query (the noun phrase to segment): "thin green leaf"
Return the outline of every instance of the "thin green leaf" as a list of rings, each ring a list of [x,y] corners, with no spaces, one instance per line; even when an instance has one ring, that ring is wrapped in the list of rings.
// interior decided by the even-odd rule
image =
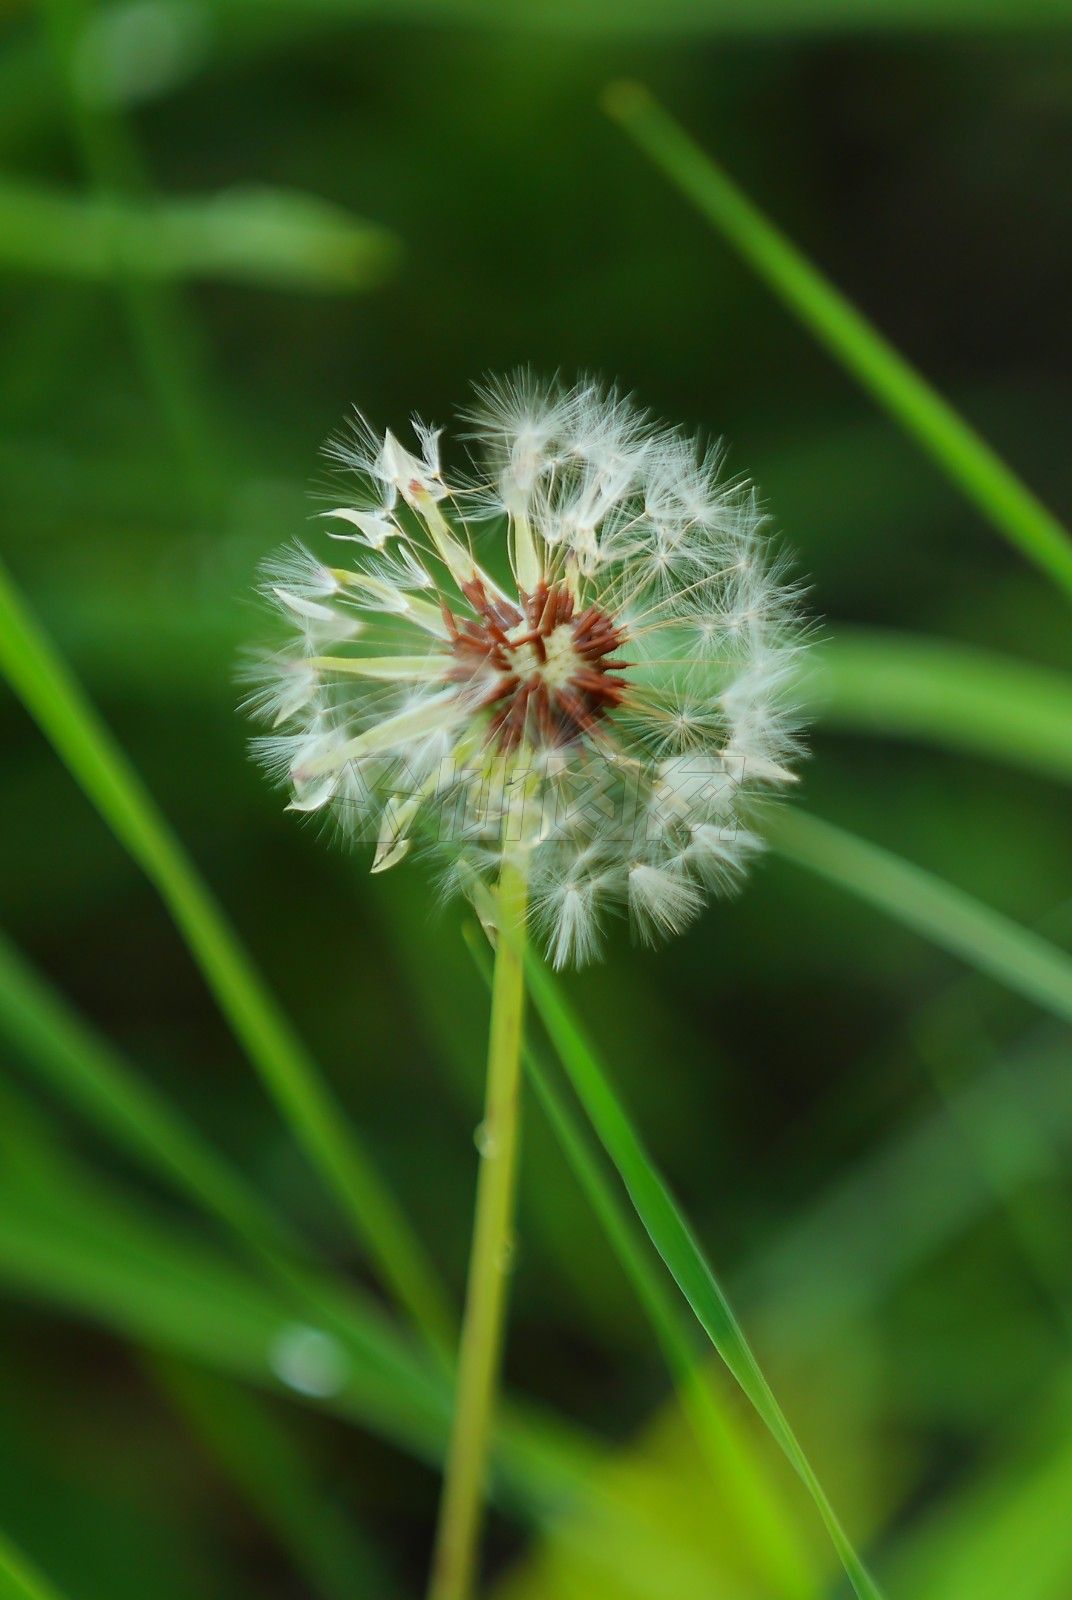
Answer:
[[[311,1593],[329,1600],[349,1600],[356,1594],[388,1594],[396,1587],[387,1577],[382,1559],[357,1524],[349,1506],[345,1512],[326,1484],[318,1482],[302,1449],[265,1402],[251,1391],[171,1357],[157,1356],[148,1361],[150,1372],[192,1431],[278,1541]]]
[[[159,892],[236,1035],[288,1121],[349,1216],[384,1279],[433,1344],[441,1349],[450,1347],[452,1320],[435,1274],[411,1228],[348,1124],[342,1111],[137,776],[19,598],[5,571],[0,567],[0,669],[95,807]]]
[[[5,1288],[104,1326],[148,1351],[171,1353],[222,1374],[325,1406],[429,1462],[439,1463],[448,1433],[453,1399],[451,1380],[442,1365],[394,1326],[379,1305],[357,1287],[317,1278],[316,1319],[296,1316],[290,1295],[252,1275],[112,1182],[104,1184],[65,1149],[39,1110],[28,1105],[0,1079],[0,1282]],[[555,1415],[515,1405],[505,1408],[495,1435],[496,1488],[506,1503],[537,1519],[585,1492],[593,1464],[604,1457],[601,1445]]]
[[[950,0],[751,0],[747,6],[736,0],[631,0],[627,6],[611,0],[515,0],[508,8],[493,0],[293,0],[293,10],[342,18],[380,16],[437,24],[483,25],[495,30],[639,37],[701,37],[707,34],[744,37],[832,32],[902,33],[970,29],[1057,28],[1068,22],[1069,12],[1064,0]],[[246,10],[250,0],[221,0],[229,10]]]
[[[683,1411],[689,1419],[721,1495],[733,1506],[758,1565],[778,1595],[801,1597],[818,1593],[818,1580],[789,1513],[749,1447],[748,1442],[717,1395],[671,1294],[667,1290],[649,1249],[605,1175],[583,1127],[558,1089],[530,1038],[523,1047],[526,1072],[575,1175],[651,1323],[676,1386]],[[484,981],[490,985],[491,970],[485,941],[474,927],[465,929],[466,941]]]
[[[62,1600],[59,1591],[51,1584],[28,1558],[0,1531],[0,1600]]]
[[[765,216],[640,84],[614,84],[605,95],[606,109],[818,339],[927,452],[1005,537],[1067,590],[1072,592],[1072,540],[1062,525],[987,444],[862,315]]]
[[[192,1126],[63,1001],[23,959],[0,930],[0,1026],[19,1048],[19,1058],[54,1089],[64,1101],[153,1175],[162,1178],[184,1198],[190,1198],[257,1250],[285,1251],[300,1248],[290,1228]]]
[[[5,1289],[102,1325],[147,1349],[167,1351],[276,1392],[287,1392],[274,1364],[293,1342],[301,1359],[300,1324],[280,1297],[237,1270],[226,1259],[144,1215],[136,1217],[117,1203],[106,1204],[98,1189],[68,1184],[61,1217],[46,1199],[5,1184],[0,1212],[0,1273]],[[369,1345],[363,1355],[348,1347],[339,1365],[339,1381],[329,1397],[332,1409],[428,1460],[436,1460],[449,1416],[449,1394],[411,1354],[406,1362],[403,1340],[392,1344],[389,1333],[368,1313]],[[311,1377],[308,1392],[295,1383],[290,1393],[315,1395]],[[83,1217],[75,1216],[72,1200],[82,1207]]]
[[[809,1491],[859,1600],[880,1600],[881,1593],[845,1533],[822,1486],[764,1376],[727,1299],[687,1223],[648,1154],[582,1030],[564,1001],[556,983],[540,963],[531,958],[526,965],[534,1004],[566,1072],[596,1132],[614,1164],[651,1239],[714,1346]]]
[[[225,471],[220,444],[221,428],[206,400],[204,347],[188,320],[175,284],[119,269],[116,277],[135,348],[151,393],[180,454],[184,470],[178,490],[202,516],[215,523],[225,499]],[[54,74],[62,88],[71,134],[89,185],[102,201],[145,201],[151,196],[152,184],[147,164],[121,106],[85,93],[80,83],[85,32],[100,14],[90,0],[45,0],[40,12],[53,57]]]
[[[771,822],[771,843],[778,853],[849,891],[1065,1021],[1072,1021],[1072,958],[1032,932],[931,873],[829,823],[788,807]]]
[[[149,1173],[195,1204],[230,1231],[258,1265],[266,1267],[301,1314],[316,1325],[324,1324],[346,1349],[367,1350],[367,1327],[355,1302],[331,1278],[307,1265],[308,1250],[281,1216],[159,1095],[29,967],[0,932],[0,1024],[18,1048],[18,1059],[44,1079],[74,1110]],[[12,1157],[25,1166],[26,1152],[18,1144]],[[44,1167],[45,1147],[39,1143],[35,1158]]]
[[[109,282],[124,275],[142,278],[228,280],[274,288],[338,291],[364,290],[382,281],[398,257],[398,243],[391,234],[318,197],[270,188],[224,190],[215,195],[166,201],[120,201],[103,197],[69,195],[24,182],[0,181],[0,263],[5,269]]]
[[[1072,780],[1072,678],[1026,661],[946,641],[879,630],[840,629],[814,653],[814,662],[801,687],[808,703],[825,724],[854,731],[921,739],[939,746],[980,755],[1066,782]]]

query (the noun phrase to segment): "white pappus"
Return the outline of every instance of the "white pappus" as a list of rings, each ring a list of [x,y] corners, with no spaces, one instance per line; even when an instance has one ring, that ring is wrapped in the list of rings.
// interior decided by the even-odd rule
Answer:
[[[618,391],[586,378],[569,387],[520,374],[484,383],[465,419],[477,462],[474,471],[444,475],[438,432],[414,420],[414,450],[358,418],[327,450],[348,475],[348,496],[320,516],[351,559],[336,562],[296,544],[264,565],[261,592],[285,627],[286,641],[249,664],[247,707],[272,726],[254,749],[271,774],[289,789],[292,810],[329,814],[353,837],[375,841],[374,872],[393,866],[417,841],[442,856],[444,881],[467,889],[492,879],[506,854],[523,863],[530,888],[530,915],[557,966],[596,954],[604,911],[625,905],[640,936],[661,939],[693,919],[709,893],[732,889],[760,842],[755,826],[756,803],[789,785],[800,744],[792,693],[806,636],[797,587],[768,547],[764,515],[751,486],[721,477],[721,454],[654,420]]]

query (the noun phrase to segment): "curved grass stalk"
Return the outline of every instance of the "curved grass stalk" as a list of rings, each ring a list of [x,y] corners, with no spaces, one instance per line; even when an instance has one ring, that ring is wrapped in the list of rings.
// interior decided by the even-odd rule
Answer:
[[[215,278],[286,288],[337,291],[367,288],[383,280],[399,250],[391,234],[311,195],[280,189],[259,189],[153,202],[71,194],[38,184],[1,179],[0,184],[0,259],[6,269],[37,275],[53,275],[109,283],[129,276],[152,280]]]
[[[174,1354],[220,1374],[313,1403],[388,1440],[431,1465],[441,1462],[450,1428],[452,1397],[450,1376],[359,1291],[325,1281],[322,1298],[338,1307],[328,1326],[347,1324],[352,1332],[324,1387],[310,1388],[282,1371],[279,1352],[297,1327],[291,1298],[176,1224],[166,1221],[114,1183],[103,1184],[58,1143],[45,1125],[4,1088],[0,1109],[0,1276],[5,1296],[34,1299],[100,1325],[148,1350]],[[588,1495],[596,1466],[607,1458],[602,1443],[553,1414],[512,1407],[502,1415],[496,1427],[494,1489],[504,1491],[511,1506],[537,1521]]]
[[[156,1091],[32,969],[0,929],[0,1027],[18,1047],[19,1057],[81,1116],[152,1175],[161,1178],[183,1198],[191,1200],[256,1252],[300,1251],[302,1247],[287,1224],[191,1124]]]
[[[1036,933],[1020,925],[924,869],[854,835],[798,810],[782,812],[771,824],[771,845],[780,855],[824,877],[904,924],[1064,1021],[1072,1023],[1072,958]]]
[[[840,629],[818,650],[800,690],[822,722],[837,729],[921,739],[932,745],[978,755],[1062,781],[1072,781],[1072,679],[1054,669],[982,649],[933,638],[872,629]]]
[[[385,1561],[348,1504],[345,1508],[324,1494],[324,1486],[304,1450],[272,1408],[255,1393],[176,1358],[157,1354],[144,1357],[142,1365],[210,1461],[215,1462],[276,1542],[311,1595],[324,1600],[352,1600],[353,1596],[397,1593],[397,1580],[389,1578]]]
[[[369,1370],[379,1403],[393,1393],[404,1413],[407,1398],[441,1417],[444,1437],[450,1410],[450,1383],[444,1371],[421,1362],[405,1338],[359,1295],[301,1259],[302,1244],[268,1203],[84,1021],[76,1016],[0,935],[0,1025],[14,1042],[21,1058],[82,1117],[147,1171],[224,1224],[270,1274],[300,1314],[339,1338],[357,1373]],[[559,1423],[538,1427],[515,1412],[502,1419],[497,1435],[499,1452],[541,1462],[548,1484],[545,1496],[558,1501],[581,1490],[586,1474],[576,1468],[578,1434]],[[63,1171],[48,1163],[49,1144],[29,1140],[23,1118],[18,1122],[6,1090],[0,1120],[17,1126],[13,1142],[22,1169],[47,1171],[47,1186],[59,1196],[69,1184]],[[182,1268],[157,1229],[147,1224],[148,1255],[177,1287],[177,1305],[191,1292]],[[79,1190],[65,1214],[91,1217],[96,1209],[93,1197]],[[0,1271],[23,1258],[0,1227]],[[71,1287],[64,1304],[84,1285],[81,1252],[74,1252],[73,1278],[60,1277]],[[122,1219],[106,1216],[101,1230],[114,1240],[123,1237]],[[136,1282],[121,1279],[125,1303],[140,1302]],[[48,1268],[32,1267],[31,1281],[49,1282]],[[229,1344],[217,1322],[214,1335],[224,1352]],[[363,1412],[352,1413],[375,1428],[378,1408],[370,1420]],[[387,1435],[406,1445],[405,1429]],[[203,1355],[200,1346],[189,1352],[180,1342],[179,1354]],[[149,1293],[148,1303],[156,1306],[160,1293]],[[41,1263],[31,1246],[27,1261]],[[538,1484],[531,1489],[534,1502],[541,1496]],[[136,1320],[129,1336],[141,1337]]]
[[[1005,538],[1072,595],[1072,541],[1066,529],[983,439],[858,310],[759,209],[640,84],[624,83],[610,86],[603,101],[608,112],[817,338],[900,424]]]
[[[283,1290],[296,1315],[330,1331],[352,1358],[363,1359],[370,1350],[369,1327],[359,1302],[324,1271],[309,1263],[310,1249],[284,1219],[206,1139],[154,1090],[23,961],[0,931],[0,1027],[16,1045],[19,1059],[63,1098],[67,1105],[149,1173],[224,1227]]]
[[[0,1600],[62,1600],[60,1593],[43,1575],[30,1560],[0,1531]]]
[[[97,810],[158,891],[237,1038],[329,1188],[333,1191],[384,1280],[437,1350],[450,1347],[452,1317],[434,1271],[415,1235],[320,1075],[141,782],[19,598],[5,571],[0,567],[0,670]]]
[[[532,957],[527,964],[528,983],[533,1003],[588,1117],[627,1190],[642,1224],[717,1352],[803,1482],[814,1503],[858,1600],[881,1600],[882,1593],[850,1541],[810,1461],[776,1399],[718,1281],[689,1226],[652,1161],[599,1060],[548,971]]]

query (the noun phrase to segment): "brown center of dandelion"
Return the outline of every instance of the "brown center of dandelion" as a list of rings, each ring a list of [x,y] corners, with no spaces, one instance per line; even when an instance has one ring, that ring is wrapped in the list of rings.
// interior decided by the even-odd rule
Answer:
[[[591,734],[605,713],[622,702],[628,685],[615,671],[629,664],[609,659],[622,643],[625,635],[606,612],[594,604],[578,614],[572,594],[562,583],[540,583],[531,595],[521,594],[518,606],[497,595],[491,597],[478,579],[462,586],[475,617],[460,620],[444,611],[457,664],[451,673],[457,682],[471,683],[493,675],[481,704],[495,708],[487,735],[501,753],[509,752],[526,740],[532,745],[564,745]]]

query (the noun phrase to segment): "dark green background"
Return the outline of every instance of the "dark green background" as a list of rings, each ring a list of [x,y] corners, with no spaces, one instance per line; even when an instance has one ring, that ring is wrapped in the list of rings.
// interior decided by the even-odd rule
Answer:
[[[125,171],[134,140],[146,169],[129,180],[171,195],[263,182],[321,195],[394,231],[400,254],[381,286],[354,295],[210,283],[151,290],[195,411],[190,431],[170,427],[121,289],[0,266],[0,508],[4,557],[209,880],[460,1295],[471,1210],[486,998],[458,938],[458,908],[439,909],[418,865],[377,878],[288,815],[248,761],[233,679],[235,653],[258,624],[248,596],[258,558],[308,525],[319,444],[353,402],[396,429],[412,411],[446,422],[475,377],[518,364],[614,376],[662,415],[727,439],[732,468],[755,475],[829,631],[859,622],[971,641],[1060,666],[1068,662],[1068,608],[826,357],[597,108],[610,79],[638,75],[1058,510],[1069,505],[1069,150],[1072,55],[1066,30],[955,27],[827,30],[734,20],[647,30],[632,13],[588,27],[456,20],[446,5],[364,17],[359,6],[176,6],[194,54],[172,83],[95,117]],[[1033,1076],[1067,1072],[1067,1044],[1048,1023],[857,902],[772,858],[745,891],[655,955],[614,934],[605,963],[568,982],[629,1103],[731,1288],[819,1463],[889,1553],[1009,1452],[1068,1386],[1067,1304],[1069,1258],[1062,1174],[1027,1185],[1033,1218],[1056,1247],[1041,1278],[946,1111],[932,1073],[1031,1060]],[[0,1304],[0,1520],[78,1600],[309,1592],[212,1451],[137,1351],[12,1287]],[[343,1226],[223,1025],[158,902],[9,696],[0,699],[0,919],[28,954],[351,1272],[363,1274]],[[914,859],[1025,923],[1048,916],[1069,892],[1068,799],[1060,788],[980,760],[818,729],[798,803]],[[528,1108],[508,1372],[512,1384],[628,1447],[669,1389],[643,1319],[534,1105]],[[328,1501],[356,1514],[394,1575],[390,1593],[420,1592],[437,1479],[390,1447],[278,1401]],[[11,7],[0,32],[0,160],[4,174],[89,191],[63,78],[37,8]],[[48,1139],[79,1150],[158,1211],[175,1209],[15,1069],[10,1089],[36,1101]],[[979,1200],[959,1222],[939,1165],[910,1154],[921,1127]],[[929,1242],[903,1269],[889,1269],[907,1217]],[[522,1534],[506,1519],[492,1526],[496,1561],[523,1555]],[[1068,1593],[1069,1569],[1038,1595]],[[424,963],[438,1007],[414,980]]]

